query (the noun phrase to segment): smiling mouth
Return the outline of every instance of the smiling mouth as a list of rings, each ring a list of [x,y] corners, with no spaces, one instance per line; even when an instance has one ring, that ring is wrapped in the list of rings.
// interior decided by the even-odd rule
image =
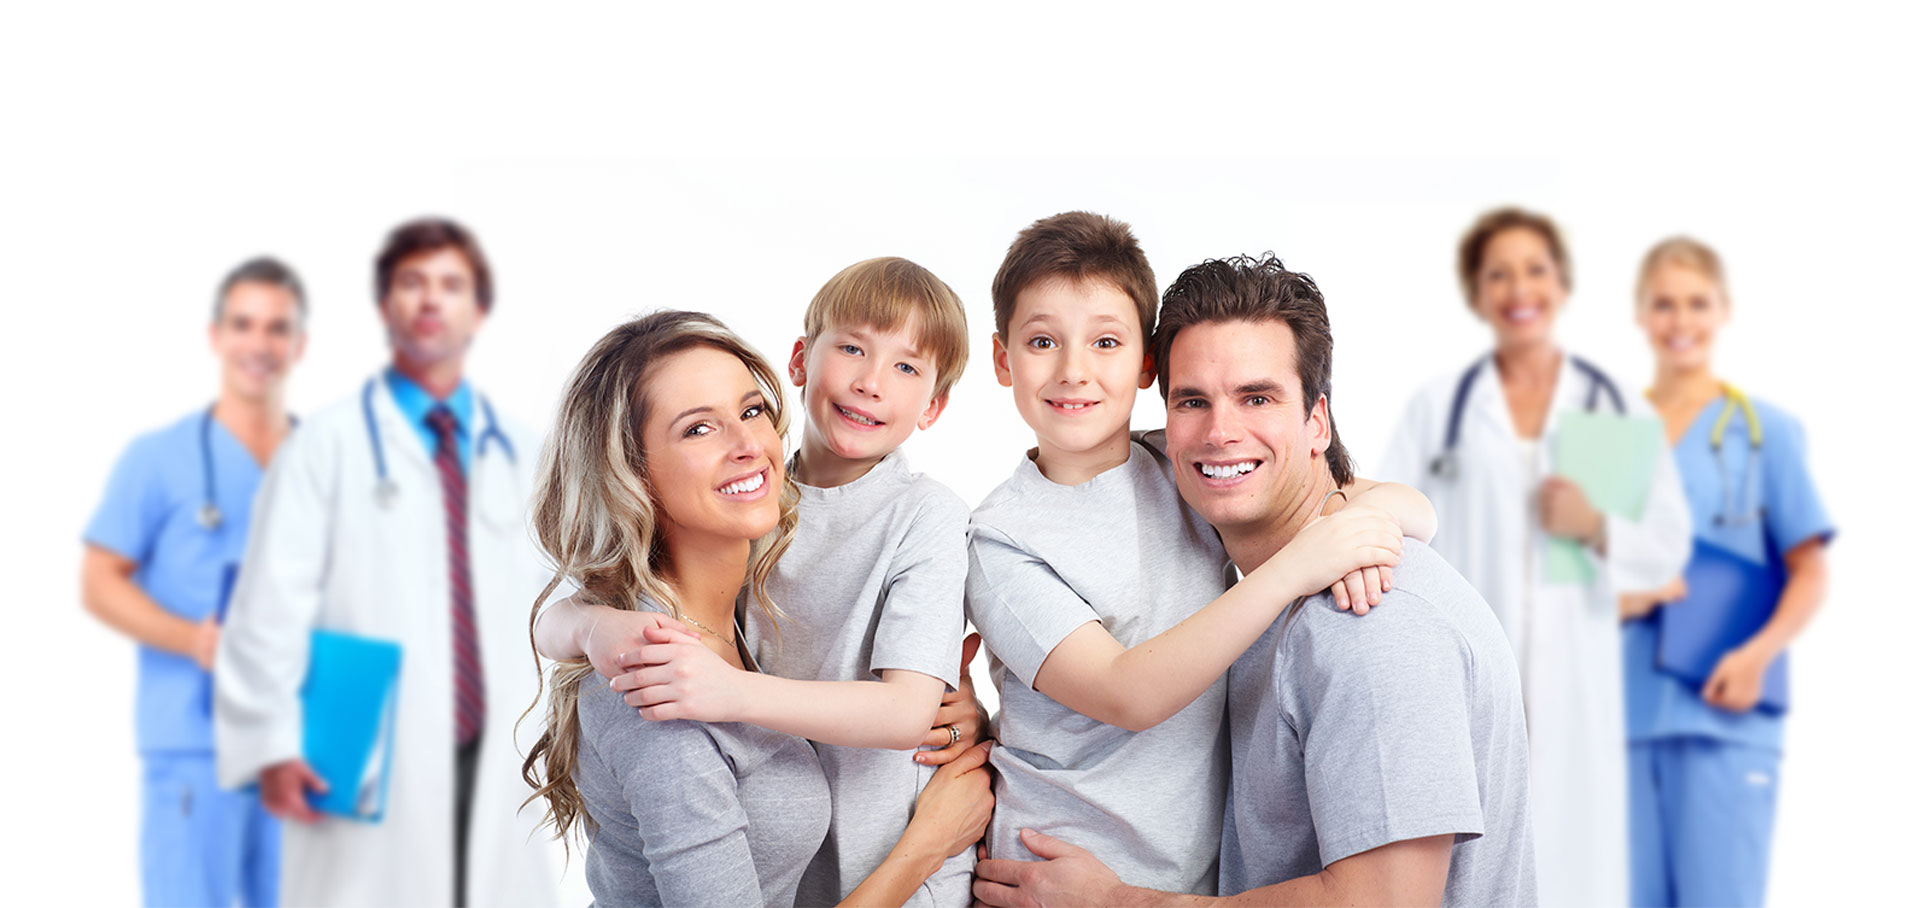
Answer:
[[[1072,399],[1050,399],[1045,402],[1058,411],[1071,414],[1084,412],[1098,405],[1099,401]]]
[[[719,493],[725,496],[745,495],[759,490],[767,483],[767,469],[762,470],[747,477],[736,480],[720,487]]]
[[[1263,463],[1257,459],[1225,463],[1210,463],[1194,462],[1193,467],[1206,479],[1218,483],[1230,483],[1236,481],[1260,467]]]
[[[1505,320],[1512,323],[1523,324],[1530,323],[1538,319],[1544,312],[1544,306],[1516,306],[1503,310],[1502,315]]]
[[[841,417],[857,425],[865,427],[879,427],[887,424],[883,421],[879,420],[860,412],[833,403],[834,408]]]

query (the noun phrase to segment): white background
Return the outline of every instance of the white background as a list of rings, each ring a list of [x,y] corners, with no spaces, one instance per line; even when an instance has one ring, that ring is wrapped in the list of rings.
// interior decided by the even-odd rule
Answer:
[[[914,463],[976,502],[1008,473],[1031,439],[987,365],[991,275],[1014,232],[1037,217],[1082,207],[1131,221],[1164,283],[1201,258],[1271,249],[1322,284],[1337,336],[1335,415],[1364,475],[1415,384],[1457,370],[1487,342],[1451,277],[1455,239],[1483,208],[1512,201],[1551,212],[1568,230],[1576,285],[1559,337],[1634,389],[1650,375],[1650,358],[1629,314],[1637,256],[1656,239],[1684,230],[1719,246],[1730,268],[1736,316],[1717,353],[1722,374],[1802,417],[1838,536],[1827,608],[1795,651],[1797,714],[1789,724],[1772,893],[1777,904],[1885,901],[1911,891],[1914,595],[1897,570],[1912,557],[1894,534],[1911,518],[1911,264],[1917,238],[1911,23],[1869,9],[1763,14],[1727,7],[1559,12],[1514,5],[1466,11],[1372,6],[1352,11],[1201,5],[1142,18],[1101,5],[976,7],[962,18],[868,6],[831,14],[796,8],[662,15],[600,7],[281,12],[172,6],[0,14],[0,262],[8,524],[0,546],[18,630],[5,661],[7,898],[127,904],[137,900],[132,647],[85,615],[76,596],[79,536],[114,458],[131,435],[204,405],[216,374],[203,337],[214,282],[244,256],[271,251],[302,271],[313,301],[311,347],[291,386],[296,411],[347,394],[383,357],[370,294],[372,257],[387,227],[419,213],[448,213],[476,228],[495,264],[499,299],[470,359],[470,372],[505,412],[543,424],[567,370],[598,335],[625,316],[665,305],[714,311],[777,360],[789,349],[807,299],[832,272],[863,257],[903,254],[941,274],[968,303],[975,357],[943,421],[908,447]],[[1143,391],[1135,424],[1158,424],[1158,394]]]

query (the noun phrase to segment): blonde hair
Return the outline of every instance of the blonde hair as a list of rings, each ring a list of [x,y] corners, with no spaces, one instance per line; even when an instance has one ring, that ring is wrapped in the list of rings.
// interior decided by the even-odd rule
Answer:
[[[809,342],[829,329],[869,326],[881,331],[893,331],[911,323],[917,326],[916,344],[935,365],[935,400],[946,398],[964,370],[968,355],[967,329],[963,304],[951,288],[927,269],[902,257],[881,257],[861,261],[842,270],[825,283],[812,300],[805,314],[804,329]]]
[[[1723,301],[1731,301],[1720,258],[1714,250],[1702,242],[1687,236],[1680,235],[1665,239],[1653,246],[1643,258],[1635,288],[1636,305],[1645,301],[1654,273],[1662,266],[1671,264],[1691,269],[1705,276],[1717,286]]]
[[[563,580],[577,584],[583,599],[621,609],[635,609],[643,596],[681,618],[681,600],[669,578],[671,570],[642,440],[649,409],[646,386],[651,370],[673,353],[697,347],[712,347],[738,357],[755,378],[777,432],[784,438],[788,424],[778,373],[749,345],[709,314],[672,310],[652,313],[615,328],[594,345],[569,378],[553,429],[542,451],[531,507],[533,530],[556,572],[532,605],[529,632],[548,598]],[[523,762],[522,776],[535,791],[528,801],[545,797],[549,808],[545,821],[563,841],[576,822],[592,823],[572,778],[580,736],[577,708],[580,683],[594,674],[591,665],[580,659],[552,665],[544,731]],[[790,544],[797,521],[798,488],[788,475],[781,490],[777,528],[754,543],[748,565],[748,585],[753,598],[772,621],[781,616],[764,587],[778,559]],[[539,707],[541,692],[527,712]]]

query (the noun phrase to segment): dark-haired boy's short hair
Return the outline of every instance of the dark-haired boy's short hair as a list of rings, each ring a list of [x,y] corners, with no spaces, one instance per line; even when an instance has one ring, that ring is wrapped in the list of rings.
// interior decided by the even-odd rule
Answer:
[[[1009,248],[991,287],[997,335],[1005,339],[1019,293],[1031,286],[1056,277],[1073,281],[1103,280],[1115,286],[1135,303],[1143,337],[1150,336],[1154,328],[1157,301],[1156,280],[1146,257],[1128,224],[1107,216],[1075,210],[1038,220],[1020,232]]]
[[[272,256],[257,256],[243,262],[230,271],[218,285],[212,311],[212,321],[217,324],[223,316],[226,298],[234,287],[243,283],[258,283],[279,287],[290,293],[294,298],[298,315],[302,321],[307,317],[308,306],[303,284],[290,266]]]
[[[1295,338],[1295,360],[1301,387],[1303,409],[1308,412],[1322,396],[1327,396],[1330,443],[1326,451],[1326,462],[1335,481],[1342,486],[1353,480],[1351,462],[1334,426],[1330,386],[1333,341],[1323,295],[1307,274],[1290,271],[1270,252],[1258,258],[1243,255],[1221,260],[1209,260],[1185,270],[1165,291],[1153,344],[1163,399],[1169,394],[1170,349],[1179,332],[1194,325],[1227,322],[1283,322]]]
[[[490,265],[475,236],[465,227],[450,219],[439,217],[423,217],[399,225],[390,232],[376,260],[375,289],[376,304],[384,302],[391,288],[395,270],[402,261],[417,254],[447,248],[457,249],[467,261],[473,272],[476,299],[482,311],[489,311],[494,296]]]

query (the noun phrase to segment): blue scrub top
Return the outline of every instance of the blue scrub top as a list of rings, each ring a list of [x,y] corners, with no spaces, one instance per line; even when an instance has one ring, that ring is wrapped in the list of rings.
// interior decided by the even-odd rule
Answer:
[[[1811,538],[1831,539],[1834,529],[1809,473],[1803,428],[1792,416],[1762,401],[1750,398],[1763,432],[1757,459],[1750,445],[1745,416],[1737,406],[1724,432],[1720,455],[1711,446],[1712,427],[1731,402],[1723,395],[1703,410],[1672,450],[1683,480],[1697,537],[1765,565],[1769,536],[1781,555]],[[1782,738],[1782,717],[1755,711],[1736,715],[1709,706],[1687,685],[1655,668],[1659,635],[1653,620],[1635,620],[1623,627],[1629,741],[1642,742],[1666,737],[1697,736],[1779,750]],[[1715,520],[1728,508],[1725,483],[1732,486],[1731,510],[1725,523]],[[1750,519],[1758,508],[1761,519]]]
[[[436,399],[424,388],[392,367],[385,369],[385,381],[398,408],[422,439],[427,455],[431,458],[438,450],[438,435],[426,420],[432,409],[444,403],[453,412],[457,426],[458,453],[463,473],[470,473],[473,404],[473,395],[467,382],[463,379],[445,401]]]
[[[222,523],[210,532],[197,519],[206,495],[200,435],[207,410],[199,410],[163,428],[134,439],[117,462],[102,499],[83,537],[86,542],[114,552],[138,563],[133,579],[162,609],[197,622],[215,613],[229,567],[237,568],[245,547],[252,503],[263,472],[247,449],[215,419],[208,428],[217,507],[222,511]],[[140,645],[135,699],[137,747],[143,755],[164,751],[212,751],[211,678],[190,657]]]

